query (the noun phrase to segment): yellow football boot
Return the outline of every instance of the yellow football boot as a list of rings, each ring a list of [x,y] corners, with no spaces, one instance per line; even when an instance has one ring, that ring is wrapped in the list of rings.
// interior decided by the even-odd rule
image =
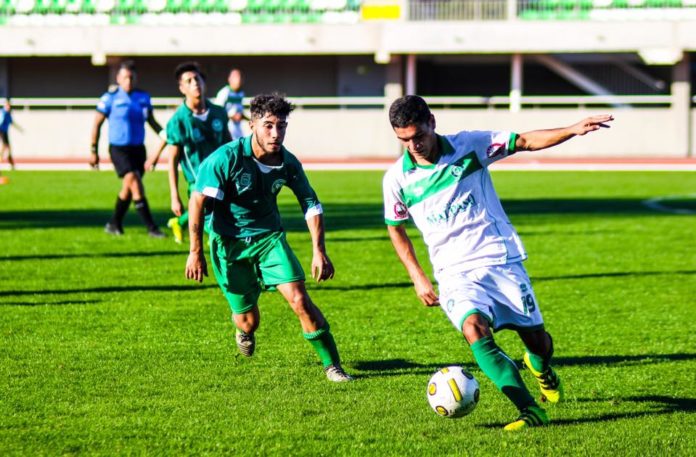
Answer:
[[[177,244],[181,244],[183,241],[183,231],[181,227],[178,222],[178,218],[174,217],[168,220],[167,225],[172,231],[173,236],[174,240]]]
[[[531,406],[521,411],[521,413],[517,420],[503,427],[505,431],[516,431],[532,427],[538,427],[546,425],[550,422],[544,410],[537,406]]]
[[[529,358],[529,354],[525,351],[524,358],[524,362],[526,366],[538,381],[542,396],[541,397],[542,401],[556,404],[563,398],[563,389],[560,378],[550,366],[542,373],[534,369]]]

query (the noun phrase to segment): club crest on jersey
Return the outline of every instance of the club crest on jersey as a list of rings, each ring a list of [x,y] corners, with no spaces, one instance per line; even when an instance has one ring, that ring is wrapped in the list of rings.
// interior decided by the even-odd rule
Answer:
[[[223,128],[223,123],[218,119],[214,119],[212,123],[212,129],[216,132],[221,132]]]
[[[274,181],[271,187],[271,190],[273,194],[280,192],[282,186],[287,182],[283,179],[276,179],[278,180]]]
[[[238,192],[241,192],[251,186],[251,175],[248,173],[243,173],[240,177],[236,184],[236,185]]]
[[[405,205],[401,202],[397,202],[394,206],[394,213],[399,217],[403,217],[407,216],[408,212],[408,211]]]
[[[463,173],[463,167],[454,165],[456,166],[450,166],[450,171],[453,177],[460,177]]]
[[[196,142],[198,142],[202,140],[203,138],[203,136],[201,132],[198,128],[194,128],[192,131],[193,140]]]

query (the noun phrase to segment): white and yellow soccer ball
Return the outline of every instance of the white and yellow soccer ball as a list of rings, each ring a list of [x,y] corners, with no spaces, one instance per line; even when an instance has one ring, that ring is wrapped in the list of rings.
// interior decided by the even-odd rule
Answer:
[[[462,417],[472,412],[475,408],[479,400],[480,391],[478,382],[472,375],[459,366],[451,366],[440,369],[429,380],[427,388],[427,399],[432,409],[440,416],[451,418]]]

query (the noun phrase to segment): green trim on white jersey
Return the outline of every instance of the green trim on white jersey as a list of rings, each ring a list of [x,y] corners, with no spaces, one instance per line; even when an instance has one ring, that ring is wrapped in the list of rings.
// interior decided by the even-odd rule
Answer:
[[[526,260],[526,253],[519,238],[503,209],[493,187],[487,167],[492,163],[514,153],[517,135],[510,132],[464,131],[454,135],[438,136],[441,154],[434,166],[426,168],[417,166],[407,151],[387,172],[383,180],[385,221],[386,225],[399,225],[411,218],[423,235],[436,276],[443,271],[466,271],[483,266],[504,264]]]

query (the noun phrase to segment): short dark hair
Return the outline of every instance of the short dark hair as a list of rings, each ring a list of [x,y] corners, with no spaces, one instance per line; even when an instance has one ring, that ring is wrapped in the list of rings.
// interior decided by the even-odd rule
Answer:
[[[119,71],[123,69],[133,72],[136,72],[136,66],[134,61],[132,60],[127,60],[120,62],[118,69]]]
[[[296,107],[286,99],[284,94],[275,92],[268,94],[261,94],[254,97],[250,104],[250,110],[252,118],[261,118],[268,113],[280,117],[287,117]]]
[[[389,112],[389,117],[392,127],[403,128],[412,125],[420,125],[429,121],[431,117],[431,112],[427,104],[423,98],[415,95],[406,95],[394,101],[390,107]]]
[[[187,72],[196,72],[205,82],[206,76],[202,71],[198,63],[193,61],[188,61],[180,64],[175,68],[174,74],[177,82],[179,82],[183,74]]]

